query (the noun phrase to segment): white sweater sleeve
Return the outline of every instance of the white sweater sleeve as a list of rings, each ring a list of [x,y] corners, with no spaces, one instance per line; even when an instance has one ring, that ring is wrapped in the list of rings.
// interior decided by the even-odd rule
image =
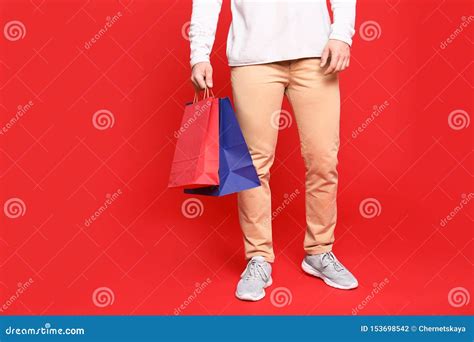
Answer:
[[[352,38],[355,32],[354,25],[355,27],[356,0],[331,0],[331,7],[333,14],[333,22],[331,26],[331,31],[329,39],[335,39],[343,41],[350,45],[352,44]]]
[[[214,43],[216,30],[218,19],[222,4],[222,0],[193,0],[191,22],[189,31],[190,47],[191,51],[190,62],[191,66],[192,66],[200,62],[209,62],[210,58],[210,54]]]

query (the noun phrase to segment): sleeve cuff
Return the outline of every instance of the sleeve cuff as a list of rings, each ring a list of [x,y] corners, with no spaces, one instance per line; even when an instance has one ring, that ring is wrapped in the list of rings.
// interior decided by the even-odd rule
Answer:
[[[192,57],[190,61],[191,68],[196,64],[202,62],[210,62],[209,56],[195,56],[197,57]]]
[[[344,35],[343,35],[336,33],[331,33],[329,37],[329,39],[339,40],[342,41],[346,43],[350,46],[352,46],[352,39]]]

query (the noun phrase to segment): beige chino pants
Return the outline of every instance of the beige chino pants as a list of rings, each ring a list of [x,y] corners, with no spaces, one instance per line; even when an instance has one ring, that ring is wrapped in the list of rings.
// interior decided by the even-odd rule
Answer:
[[[307,228],[304,243],[305,251],[309,254],[317,254],[331,251],[334,240],[334,231],[337,215],[336,201],[338,174],[336,169],[339,144],[340,99],[337,75],[323,75],[324,71],[320,66],[320,59],[308,58],[267,64],[232,67],[231,74],[234,101],[236,114],[262,185],[256,188],[240,192],[238,196],[239,218],[244,237],[245,254],[247,259],[257,255],[264,256],[268,262],[274,262],[271,221],[271,193],[269,183],[270,171],[274,158],[278,134],[278,116],[281,110],[283,96],[286,94],[292,106],[299,133],[302,154],[306,169],[305,189],[306,219]]]

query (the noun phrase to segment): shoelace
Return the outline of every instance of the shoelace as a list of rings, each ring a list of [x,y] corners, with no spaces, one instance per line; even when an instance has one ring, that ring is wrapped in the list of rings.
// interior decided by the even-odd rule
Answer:
[[[333,265],[334,269],[338,272],[344,270],[344,268],[338,261],[335,256],[332,252],[327,252],[326,254],[325,252],[321,260],[323,263],[323,264],[325,267],[331,264]],[[324,265],[324,261],[325,259],[329,260],[326,265]]]
[[[253,260],[251,261],[250,261],[244,273],[244,278],[248,280],[248,279],[252,278],[257,279],[261,279],[266,282],[268,280],[269,276],[262,263],[260,263],[254,260]]]

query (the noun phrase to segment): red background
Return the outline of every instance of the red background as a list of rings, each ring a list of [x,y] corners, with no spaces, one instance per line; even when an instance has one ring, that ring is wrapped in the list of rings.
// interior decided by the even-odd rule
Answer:
[[[473,10],[470,1],[359,1],[351,67],[341,75],[343,104],[341,133],[339,211],[335,252],[359,279],[360,287],[353,291],[341,292],[303,274],[299,267],[303,255],[304,199],[300,195],[274,221],[275,248],[274,283],[263,302],[245,303],[234,299],[234,287],[245,264],[234,195],[222,198],[199,197],[203,209],[196,218],[186,218],[181,205],[189,196],[166,188],[175,142],[173,132],[179,127],[184,103],[192,98],[185,24],[190,20],[191,1],[38,1],[1,1],[1,27],[13,20],[21,20],[27,32],[23,38],[12,42],[3,35],[0,40],[1,101],[0,116],[2,127],[14,116],[18,106],[32,101],[34,106],[0,137],[0,204],[17,197],[25,203],[24,215],[11,219],[3,209],[0,213],[0,304],[6,303],[29,278],[34,282],[3,310],[3,314],[171,314],[194,292],[196,285],[210,279],[211,283],[180,311],[184,314],[349,314],[387,277],[388,284],[359,310],[359,314],[472,314],[472,302],[451,306],[447,293],[459,286],[465,299],[471,294],[473,277],[472,202],[462,209],[444,227],[439,224],[472,190],[472,126],[451,128],[447,118],[452,111],[464,110],[466,120],[472,112],[472,22],[444,48],[440,46]],[[294,121],[290,127],[281,131],[271,182],[275,207],[282,203],[285,195],[298,189],[303,194],[304,170]],[[225,0],[212,59],[215,72],[215,92],[220,96],[231,95],[225,52],[225,39],[231,16],[229,3]],[[114,126],[101,131],[92,125],[92,115],[101,108],[111,111],[115,119]],[[86,226],[84,221],[118,188],[123,192],[93,224]],[[91,297],[98,287],[108,287],[114,294],[113,304],[98,308]],[[351,133],[369,117],[374,107],[388,101],[388,107],[355,139]],[[358,205],[369,197],[380,202],[379,216],[363,218]],[[123,15],[91,48],[83,47],[112,16],[120,11]],[[375,40],[361,37],[360,25],[373,20],[381,27]],[[274,305],[270,295],[280,286],[290,300],[284,306]]]

